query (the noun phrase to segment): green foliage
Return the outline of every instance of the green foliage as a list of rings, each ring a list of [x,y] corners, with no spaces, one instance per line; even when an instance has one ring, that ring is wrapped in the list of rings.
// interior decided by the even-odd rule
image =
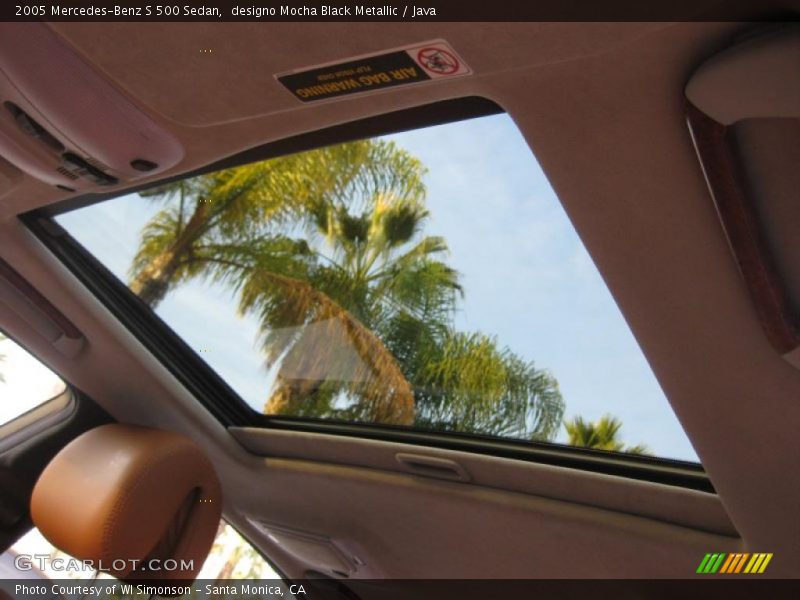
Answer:
[[[269,413],[422,426],[551,440],[563,415],[563,402],[555,379],[483,334],[455,332],[452,317],[463,292],[458,275],[446,262],[448,248],[444,238],[423,235],[429,214],[425,206],[424,166],[415,158],[387,141],[359,141],[230,169],[149,191],[147,195],[165,205],[144,228],[140,246],[131,268],[131,288],[154,308],[172,288],[198,276],[228,287],[238,296],[240,313],[254,314],[261,324],[261,345],[267,365],[278,367],[277,384],[264,409]]]
[[[651,454],[645,445],[626,446],[618,437],[623,423],[617,418],[610,415],[605,415],[595,422],[588,422],[579,416],[570,421],[564,423],[568,436],[568,444],[577,446],[609,451],[624,452],[635,454]]]
[[[420,388],[418,395],[418,421],[437,429],[482,433],[489,431],[497,435],[547,440],[554,436],[560,423],[563,404],[556,380],[548,372],[536,370],[532,362],[526,362],[507,348],[500,347],[495,339],[479,333],[464,333],[447,331],[442,344],[426,346],[420,358],[421,371],[418,376]]]

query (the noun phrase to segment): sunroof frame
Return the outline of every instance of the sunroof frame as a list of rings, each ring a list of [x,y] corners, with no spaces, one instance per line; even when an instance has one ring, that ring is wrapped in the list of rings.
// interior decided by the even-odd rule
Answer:
[[[702,466],[694,462],[574,447],[556,443],[518,440],[466,433],[423,431],[401,426],[344,422],[333,420],[264,415],[253,410],[197,353],[102,264],[53,219],[57,215],[148,188],[223,169],[331,145],[502,113],[503,109],[489,99],[471,96],[424,105],[363,119],[268,143],[222,159],[197,170],[121,191],[104,194],[85,194],[20,215],[20,219],[169,371],[189,390],[206,409],[226,427],[256,427],[350,436],[450,449],[573,468],[699,490],[713,493],[714,489]]]

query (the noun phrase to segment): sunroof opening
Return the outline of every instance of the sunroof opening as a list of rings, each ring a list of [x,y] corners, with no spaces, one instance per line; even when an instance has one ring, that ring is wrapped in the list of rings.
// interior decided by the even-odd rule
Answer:
[[[92,205],[57,216],[58,222],[174,330],[259,414],[386,425],[429,431],[474,433],[510,439],[549,442],[692,461],[696,456],[620,312],[525,141],[508,114],[499,114],[337,145],[225,169]]]

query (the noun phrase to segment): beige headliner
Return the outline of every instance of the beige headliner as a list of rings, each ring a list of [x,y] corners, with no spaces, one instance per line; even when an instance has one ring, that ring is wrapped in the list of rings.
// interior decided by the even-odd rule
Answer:
[[[227,490],[226,513],[292,576],[304,567],[274,549],[245,516],[331,536],[367,562],[366,574],[405,576],[689,576],[704,552],[737,548],[776,553],[769,571],[773,575],[800,575],[800,484],[796,466],[800,451],[800,374],[772,350],[760,329],[722,234],[683,121],[683,88],[693,69],[742,27],[732,23],[630,24],[106,24],[58,23],[55,29],[180,138],[187,156],[172,172],[186,171],[269,140],[440,99],[470,95],[486,96],[507,109],[529,142],[618,303],[720,495],[693,501],[696,494],[645,483],[641,498],[683,494],[676,506],[696,508],[685,517],[622,506],[622,499],[594,502],[588,490],[597,475],[547,469],[564,491],[440,482],[357,464],[326,464],[311,448],[306,455],[260,459],[246,452],[13,218],[17,213],[62,199],[61,192],[22,175],[7,164],[0,165],[0,254],[52,300],[89,338],[88,350],[72,361],[62,357],[0,306],[0,325],[23,340],[121,420],[179,429],[202,441],[211,452]],[[434,38],[446,38],[476,72],[474,76],[304,107],[273,81],[274,73]],[[569,572],[556,556],[572,555]],[[515,472],[517,477],[533,477],[528,467]],[[739,532],[743,540],[710,532]]]

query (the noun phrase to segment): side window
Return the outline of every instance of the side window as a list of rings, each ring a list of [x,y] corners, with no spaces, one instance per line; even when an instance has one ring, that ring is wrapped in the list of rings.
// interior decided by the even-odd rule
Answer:
[[[256,549],[231,526],[223,519],[220,523],[214,543],[207,559],[198,575],[198,579],[207,580],[248,579],[280,579],[281,577]]]
[[[106,574],[99,574],[87,565],[83,568],[79,561],[57,549],[42,536],[38,529],[34,528],[21,538],[10,548],[0,556],[0,579],[74,579],[91,580],[97,577],[104,579],[114,579]],[[232,579],[281,579],[281,577],[251,544],[223,519],[220,523],[213,546],[198,575],[198,579],[216,581]]]
[[[64,381],[6,335],[0,332],[0,426],[10,422],[27,412],[62,394],[67,389]]]

